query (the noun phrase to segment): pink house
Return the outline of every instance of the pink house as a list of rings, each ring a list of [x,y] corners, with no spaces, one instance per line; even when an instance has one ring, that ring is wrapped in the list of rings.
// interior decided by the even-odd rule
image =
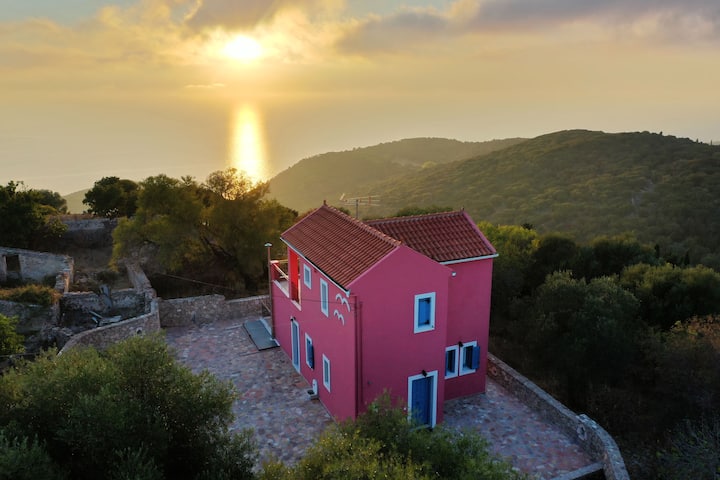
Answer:
[[[411,414],[422,423],[432,426],[441,421],[444,400],[485,391],[492,265],[497,253],[466,212],[460,211],[361,222],[327,205],[323,205],[297,222],[280,236],[287,247],[287,267],[280,268],[285,261],[272,261],[272,321],[275,338],[291,359],[294,367],[313,386],[319,399],[337,419],[354,417],[363,412],[373,400],[385,391],[406,403]]]

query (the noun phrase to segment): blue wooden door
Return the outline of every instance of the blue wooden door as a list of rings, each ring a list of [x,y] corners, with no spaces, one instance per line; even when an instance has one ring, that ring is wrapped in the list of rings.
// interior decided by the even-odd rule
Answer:
[[[420,377],[412,380],[411,387],[411,393],[410,408],[413,419],[419,423],[425,425],[432,425],[432,407],[433,377],[430,376],[426,377]]]

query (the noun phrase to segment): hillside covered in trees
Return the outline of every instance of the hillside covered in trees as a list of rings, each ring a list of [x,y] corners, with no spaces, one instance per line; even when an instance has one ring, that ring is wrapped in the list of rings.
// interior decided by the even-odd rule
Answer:
[[[720,268],[720,147],[669,136],[644,132],[611,134],[580,129],[549,134],[461,160],[432,160],[443,157],[436,151],[424,149],[424,155],[412,164],[425,167],[403,168],[378,156],[371,156],[372,149],[360,149],[350,152],[355,158],[350,164],[355,170],[384,175],[385,181],[370,180],[378,175],[354,174],[348,165],[334,157],[319,156],[300,163],[271,181],[271,192],[285,204],[300,211],[319,204],[324,194],[330,202],[344,192],[349,196],[380,195],[381,206],[360,212],[363,216],[383,217],[411,204],[420,207],[436,205],[467,209],[474,219],[500,224],[531,224],[541,233],[557,231],[570,235],[578,241],[588,241],[598,236],[632,233],[641,241],[657,244],[664,256],[687,257],[692,262]],[[295,183],[289,185],[291,172]]]
[[[325,199],[331,203],[336,202],[343,193],[362,195],[367,194],[365,190],[367,185],[413,172],[420,171],[432,166],[450,163],[499,150],[524,141],[518,138],[483,142],[467,142],[438,138],[416,138],[384,143],[370,147],[358,148],[349,151],[324,153],[303,160],[269,180],[270,193],[283,205],[292,205],[295,210],[303,211],[318,207]]]

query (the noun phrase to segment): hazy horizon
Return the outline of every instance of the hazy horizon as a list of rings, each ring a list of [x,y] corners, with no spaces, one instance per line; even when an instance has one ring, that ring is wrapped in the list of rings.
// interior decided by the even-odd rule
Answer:
[[[181,0],[50,1],[18,2],[0,0],[0,183],[23,180],[30,188],[46,188],[66,194],[89,187],[102,177],[111,175],[138,180],[161,173],[176,177],[190,175],[202,181],[210,172],[233,166],[247,171],[253,178],[266,179],[308,156],[414,137],[441,137],[467,141],[536,136],[561,130],[578,128],[611,132],[646,130],[706,141],[720,140],[720,5],[710,0],[608,2],[579,3],[573,0],[498,0],[352,1],[330,0],[279,1]]]

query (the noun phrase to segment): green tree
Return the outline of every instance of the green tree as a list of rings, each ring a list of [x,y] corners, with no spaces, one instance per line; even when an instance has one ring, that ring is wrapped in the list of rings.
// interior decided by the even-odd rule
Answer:
[[[526,291],[531,292],[545,281],[546,276],[557,271],[572,271],[580,248],[572,239],[567,236],[559,234],[547,234],[540,237],[537,241],[530,260],[530,267],[528,271],[527,278]]]
[[[684,268],[668,264],[656,266],[645,264],[638,264],[626,268],[621,277],[622,285],[634,294],[642,303],[641,315],[647,324],[667,330],[680,321],[686,320],[694,316],[720,313],[720,274],[708,267],[700,266]]]
[[[47,201],[54,202],[45,199],[46,195],[41,191],[37,191],[25,188],[24,182],[10,182],[5,186],[0,186],[0,219],[2,219],[2,228],[0,228],[0,245],[9,247],[28,248],[33,248],[50,239],[58,238],[67,229],[57,218],[58,210],[53,206],[42,202]]]
[[[137,183],[131,180],[113,177],[105,177],[95,182],[93,188],[86,192],[83,203],[89,206],[88,212],[95,215],[109,218],[124,217],[129,217],[133,215],[137,208],[139,187]]]
[[[267,183],[254,184],[234,169],[212,173],[204,184],[200,185],[190,178],[173,179],[164,175],[149,178],[141,182],[137,211],[133,219],[121,220],[114,234],[115,242],[113,256],[116,261],[127,256],[138,255],[146,262],[153,258],[159,264],[149,272],[187,272],[191,275],[224,282],[239,291],[247,290],[256,291],[265,277],[266,259],[265,242],[272,242],[279,249],[277,240],[281,232],[292,224],[298,214],[273,200],[266,200]]]
[[[235,436],[227,430],[232,417],[233,394],[230,385],[219,381],[206,372],[195,375],[187,368],[176,363],[161,337],[136,337],[112,347],[102,354],[92,349],[75,349],[58,356],[50,351],[33,362],[23,364],[0,378],[0,425],[11,438],[39,438],[54,462],[68,470],[72,479],[107,478],[110,471],[126,472],[125,478],[197,479],[202,478],[252,478],[255,450],[248,431]]]
[[[198,230],[203,220],[203,205],[199,196],[197,183],[188,177],[180,180],[163,175],[156,175],[141,182],[136,213],[132,218],[120,220],[114,232],[113,258],[116,260],[133,255],[140,255],[145,262],[154,261],[156,265],[150,270],[178,271],[187,265],[202,261],[206,248],[199,237]]]
[[[0,480],[61,480],[67,477],[63,471],[50,457],[39,441],[31,441],[26,438],[8,438],[4,431],[0,429]]]
[[[16,328],[18,320],[16,317],[8,317],[0,313],[0,355],[7,355],[24,352],[24,337],[16,332]]]
[[[539,287],[533,297],[533,312],[526,323],[527,343],[535,353],[535,358],[541,365],[564,378],[567,398],[572,407],[586,408],[586,390],[592,382],[616,382],[632,363],[641,326],[638,317],[639,302],[633,295],[622,288],[612,277],[601,277],[588,282],[583,279],[575,280],[569,272],[556,272],[548,277],[545,283]]]

